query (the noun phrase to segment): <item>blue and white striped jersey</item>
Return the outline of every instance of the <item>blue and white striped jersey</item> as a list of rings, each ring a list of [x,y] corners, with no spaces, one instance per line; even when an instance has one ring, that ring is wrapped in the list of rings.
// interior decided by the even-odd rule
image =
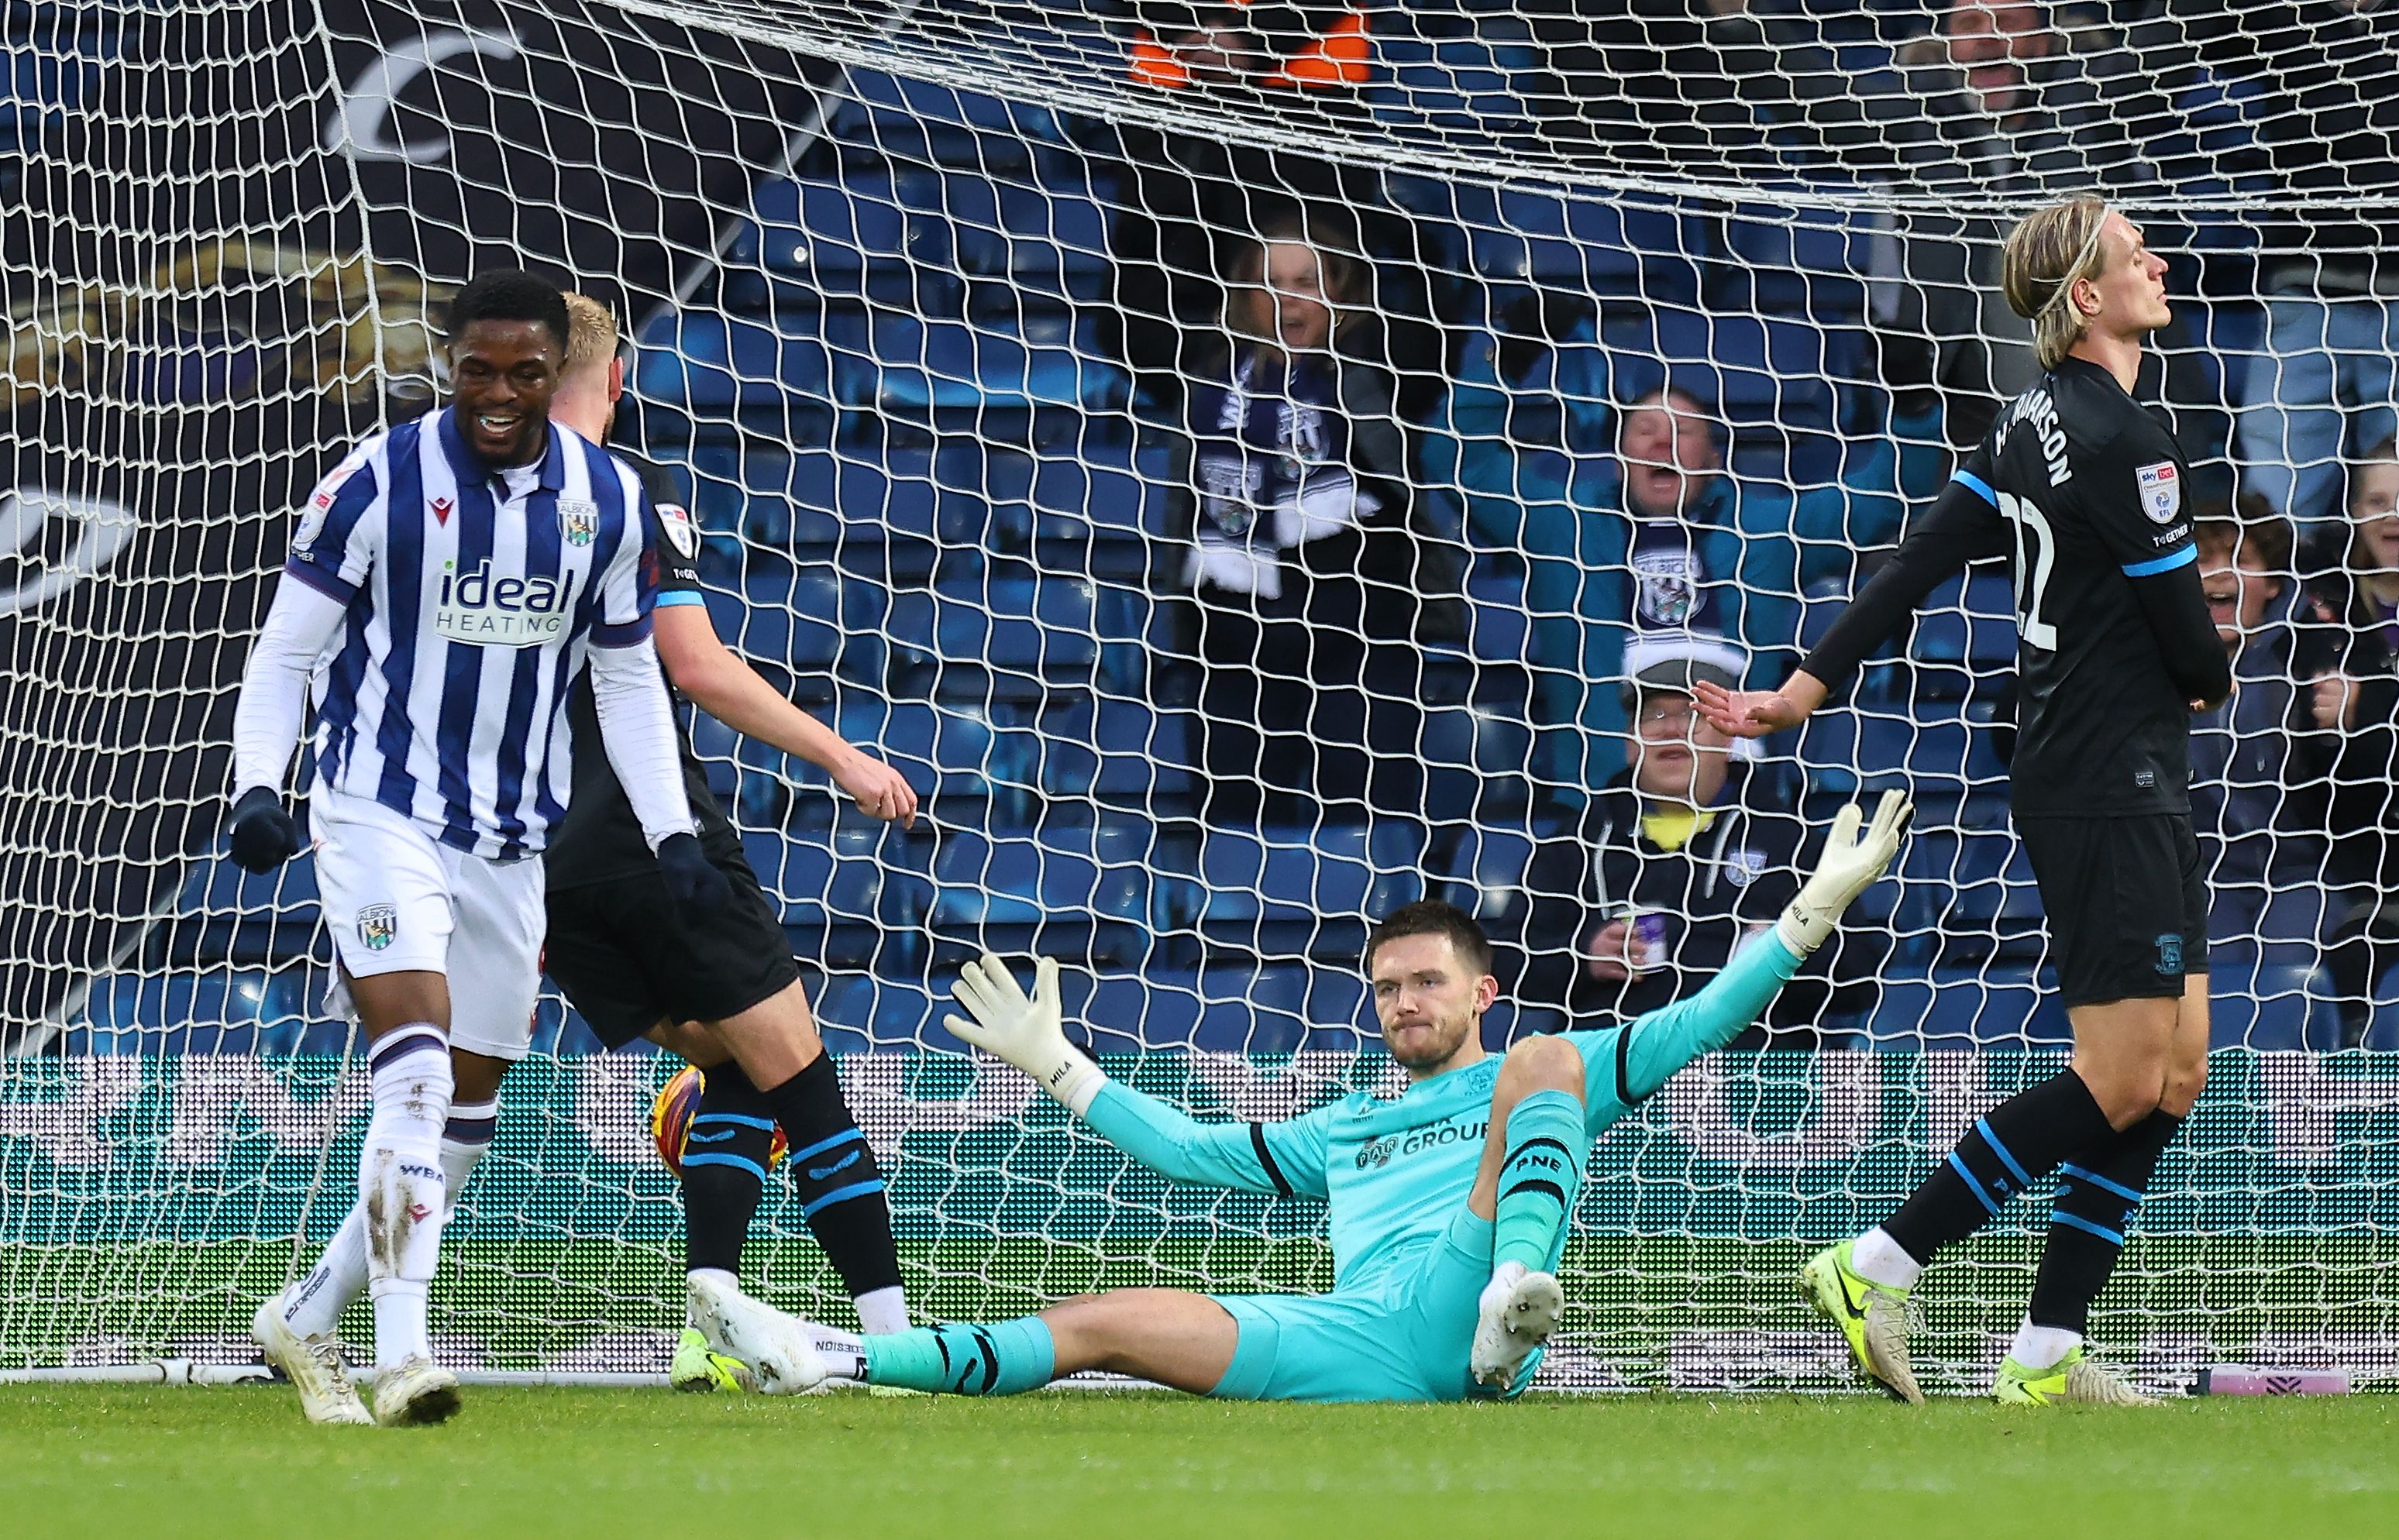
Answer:
[[[655,517],[632,470],[554,421],[546,457],[535,466],[494,471],[464,443],[447,407],[363,442],[321,482],[304,509],[285,572],[347,607],[340,633],[312,672],[318,782],[403,813],[449,846],[507,860],[540,850],[564,814],[573,774],[566,702],[588,645],[634,646],[649,636],[655,583]]]

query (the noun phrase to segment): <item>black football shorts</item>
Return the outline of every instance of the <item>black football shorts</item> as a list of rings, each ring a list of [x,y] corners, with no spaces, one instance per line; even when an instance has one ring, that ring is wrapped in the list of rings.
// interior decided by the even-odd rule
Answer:
[[[2209,892],[2190,819],[2188,814],[2151,814],[2111,817],[2031,816],[2016,821],[2046,913],[2062,1003],[2069,1007],[2121,999],[2180,996],[2186,976],[2206,974]]]
[[[545,969],[606,1047],[619,1048],[666,1020],[712,1021],[737,1015],[779,993],[801,976],[777,910],[737,844],[712,845],[709,857],[731,882],[732,902],[695,932],[679,925],[661,875],[655,871],[549,892]]]

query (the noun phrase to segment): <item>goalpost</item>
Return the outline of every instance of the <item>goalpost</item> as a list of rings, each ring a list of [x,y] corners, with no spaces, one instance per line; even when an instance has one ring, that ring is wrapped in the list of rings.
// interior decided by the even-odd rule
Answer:
[[[835,809],[820,777],[703,722],[698,741],[785,917],[858,1117],[885,1165],[918,1312],[980,1318],[1120,1283],[1258,1291],[1330,1283],[1316,1205],[1179,1189],[1127,1166],[1004,1066],[975,1062],[938,1025],[956,965],[981,948],[1068,957],[1069,1006],[1113,1074],[1221,1116],[1288,1116],[1346,1088],[1393,1089],[1354,960],[1369,920],[1418,895],[1466,903],[1520,956],[1528,862],[1626,763],[1625,671],[1702,639],[1776,680],[2029,367],[2022,329],[1994,300],[1998,236],[2029,204],[2097,185],[2172,253],[2178,317],[2148,382],[2193,460],[2188,507],[2262,495],[2299,534],[2246,657],[2284,646],[2305,574],[2342,562],[2346,488],[2391,428],[2392,290],[2378,232],[2399,215],[2392,18],[2336,6],[2302,36],[2230,0],[2205,14],[1986,6],[1717,3],[1673,22],[1571,0],[1186,7],[1219,27],[1204,47],[1173,7],[640,1],[224,0],[12,16],[0,239],[12,476],[0,523],[0,1371],[208,1383],[239,1373],[251,1308],[332,1233],[350,1201],[366,1096],[355,1042],[321,1006],[328,959],[307,865],[246,878],[218,854],[232,694],[305,489],[354,440],[438,398],[440,307],[473,268],[522,260],[606,299],[632,339],[619,431],[688,487],[721,631],[773,678],[931,790],[928,827],[903,835]],[[1849,1376],[1790,1285],[1806,1251],[1882,1216],[1981,1107],[2054,1066],[2065,1042],[1991,731],[2014,650],[2006,576],[1977,569],[1803,736],[1748,766],[1819,823],[1844,795],[1904,783],[1921,809],[1901,868],[1853,916],[1873,954],[1807,1006],[1817,1038],[1694,1065],[1598,1147],[1565,1263],[1569,1311],[1542,1383],[1555,1388],[1836,1388]],[[2260,827],[2257,716],[2234,713],[2201,824],[2240,846],[2217,890],[2245,919],[2213,973],[2220,1053],[2094,1325],[2149,1388],[2216,1360],[2399,1372],[2399,1315],[2383,1282],[2399,1218],[2399,1006],[2352,999],[2318,945],[2363,840],[2323,810],[2328,765],[2302,742]],[[1355,261],[1342,338],[1389,369],[1422,538],[1458,568],[1457,625],[1373,642],[1368,689],[1405,702],[1414,779],[1365,816],[1277,801],[1261,822],[1206,817],[1202,671],[1187,610],[1193,475],[1175,445],[1243,239],[1294,207]],[[491,1376],[660,1375],[681,1311],[678,1199],[645,1135],[660,1060],[598,1054],[552,996],[449,1236],[432,1310],[444,1358]],[[1937,1269],[1918,1370],[1930,1387],[1981,1387],[2021,1309],[2043,1212],[2026,1205]],[[1671,383],[1710,419],[1650,530],[1738,524],[1703,590],[1637,532],[1615,450],[1633,404]],[[774,1182],[748,1275],[777,1304],[843,1322],[847,1303]],[[1563,1025],[1539,999],[1501,1007],[1493,1033]],[[1771,875],[1736,850],[1715,858],[1736,886]],[[1553,979],[1583,964],[1536,937]]]

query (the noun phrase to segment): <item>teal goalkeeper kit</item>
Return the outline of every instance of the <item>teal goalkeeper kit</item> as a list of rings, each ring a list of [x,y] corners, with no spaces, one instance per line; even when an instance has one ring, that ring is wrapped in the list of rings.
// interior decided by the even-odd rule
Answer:
[[[1467,1202],[1483,1155],[1500,1056],[1416,1084],[1388,1102],[1359,1091],[1295,1118],[1271,1124],[1201,1124],[1157,1099],[1110,1081],[1084,1114],[1091,1128],[1136,1161],[1175,1181],[1327,1200],[1336,1279],[1330,1295],[1218,1295],[1240,1328],[1234,1361],[1213,1394],[1240,1399],[1353,1400],[1457,1400],[1483,1392],[1467,1371],[1480,1292],[1493,1274],[1494,1222],[1471,1214]],[[1798,958],[1771,933],[1744,950],[1707,991],[1612,1031],[1562,1033],[1585,1061],[1584,1134],[1595,1139],[1692,1058],[1720,1045],[1747,1023],[1798,966]],[[1539,1367],[1537,1353],[1512,1388],[1520,1391]]]

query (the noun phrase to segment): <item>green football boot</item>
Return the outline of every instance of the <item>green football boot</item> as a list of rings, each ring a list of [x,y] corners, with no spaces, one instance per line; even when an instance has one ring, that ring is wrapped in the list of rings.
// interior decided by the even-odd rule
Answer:
[[[1840,1330],[1860,1370],[1895,1398],[1914,1406],[1924,1401],[1910,1365],[1907,1343],[1913,1323],[1909,1290],[1890,1288],[1859,1277],[1850,1267],[1854,1241],[1845,1240],[1814,1255],[1803,1267],[1799,1279],[1800,1291],[1819,1312]]]
[[[737,1358],[712,1350],[700,1331],[687,1325],[683,1331],[671,1361],[670,1383],[678,1391],[699,1393],[721,1391],[739,1393],[756,1390],[755,1377],[748,1365]]]
[[[2084,1346],[2077,1346],[2057,1363],[2044,1370],[2029,1369],[2010,1356],[2001,1365],[1994,1389],[1994,1398],[2001,1405],[2043,1406],[2066,1403],[2127,1407],[2159,1406],[2161,1399],[2139,1393],[2112,1370],[2091,1358]]]

